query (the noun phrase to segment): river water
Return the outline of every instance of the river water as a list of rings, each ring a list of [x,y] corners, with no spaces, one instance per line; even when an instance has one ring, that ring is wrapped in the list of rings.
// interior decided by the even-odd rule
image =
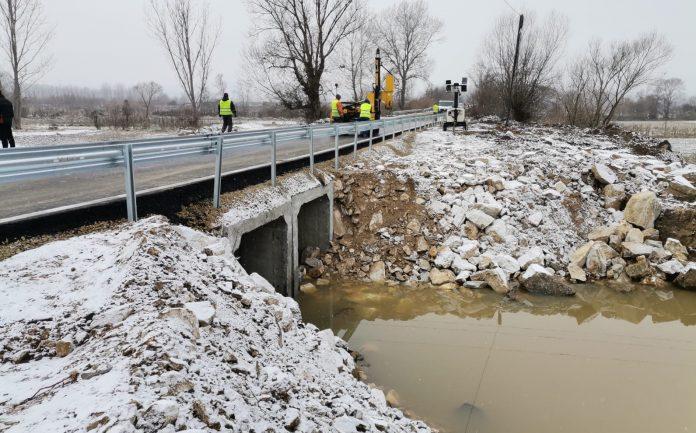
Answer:
[[[621,293],[610,286],[590,285],[578,286],[578,296],[569,298],[539,297],[525,294],[523,303],[506,300],[492,291],[484,290],[462,294],[452,291],[371,285],[363,283],[342,283],[299,298],[304,320],[324,329],[330,328],[364,356],[362,365],[369,381],[386,391],[397,391],[401,408],[444,432],[531,433],[587,432],[634,433],[662,433],[696,431],[696,293],[677,290],[668,291],[636,286],[632,293]]]

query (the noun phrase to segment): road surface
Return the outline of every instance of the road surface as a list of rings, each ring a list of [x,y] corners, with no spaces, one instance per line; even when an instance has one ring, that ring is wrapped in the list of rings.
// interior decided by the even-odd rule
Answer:
[[[125,195],[124,170],[122,166],[83,171],[72,172],[35,179],[0,183],[0,195],[2,203],[0,210],[0,224],[18,221],[43,214],[107,203],[122,199]],[[155,189],[167,189],[193,182],[214,175],[215,153],[201,155],[190,155],[135,163],[135,182],[138,193]],[[271,160],[272,146],[267,145],[243,146],[226,150],[223,154],[223,173],[238,172],[264,165],[269,165]],[[279,142],[277,146],[277,162],[280,163],[309,154],[309,141],[305,139],[296,139],[291,141]],[[334,137],[315,137],[314,144],[315,153],[334,149]],[[353,136],[348,135],[339,137],[340,146],[348,145],[353,142]]]

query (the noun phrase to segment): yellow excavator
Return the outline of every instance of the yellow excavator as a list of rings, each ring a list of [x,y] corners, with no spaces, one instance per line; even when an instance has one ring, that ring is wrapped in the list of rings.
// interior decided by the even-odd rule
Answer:
[[[394,87],[394,76],[390,73],[385,75],[384,85],[382,85],[381,73],[383,69],[379,47],[376,52],[375,63],[375,73],[373,91],[369,92],[366,97],[372,105],[371,120],[379,120],[381,117],[382,110],[391,110],[393,105]],[[339,119],[333,121],[344,123],[353,122],[359,119],[361,101],[343,101],[344,115]]]

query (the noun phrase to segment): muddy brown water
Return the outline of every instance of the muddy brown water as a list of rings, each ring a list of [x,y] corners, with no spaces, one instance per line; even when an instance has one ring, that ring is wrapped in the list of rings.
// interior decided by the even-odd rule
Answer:
[[[579,285],[577,297],[559,298],[524,295],[525,303],[509,301],[486,289],[467,296],[451,291],[373,285],[345,282],[299,298],[304,320],[324,329],[330,328],[364,356],[363,367],[369,380],[387,392],[391,388],[397,391],[401,408],[444,432],[511,433],[515,432],[554,433],[564,432],[659,433],[696,431],[696,293],[679,290],[658,290],[637,286],[628,295],[606,285]]]

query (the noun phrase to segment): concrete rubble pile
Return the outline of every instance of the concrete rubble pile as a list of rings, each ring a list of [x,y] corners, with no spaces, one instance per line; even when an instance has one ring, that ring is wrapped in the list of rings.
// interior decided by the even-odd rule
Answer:
[[[464,291],[485,286],[503,294],[520,289],[538,293],[569,295],[575,292],[567,281],[585,281],[592,278],[621,278],[654,283],[669,280],[691,289],[692,274],[696,212],[693,196],[696,166],[684,163],[675,154],[655,148],[652,155],[636,155],[622,139],[587,130],[517,125],[510,131],[493,122],[475,124],[467,136],[432,130],[409,136],[395,146],[381,147],[354,162],[347,163],[336,180],[335,241],[327,252],[313,252],[314,262],[305,263],[310,278],[352,278],[397,284],[425,284]],[[672,222],[678,219],[692,221],[686,229]],[[644,148],[648,139],[633,137]]]
[[[588,276],[595,279],[608,278],[625,281],[638,281],[646,285],[662,286],[668,280],[685,289],[696,290],[696,263],[689,260],[689,251],[678,239],[667,238],[664,243],[660,240],[660,234],[654,225],[662,210],[660,202],[654,192],[644,191],[631,196],[624,210],[624,219],[619,223],[593,230],[588,237],[589,241],[572,253],[568,267],[568,272],[572,280],[584,282],[588,280]]]
[[[344,342],[331,333],[302,322],[297,302],[279,294],[258,274],[247,275],[231,254],[229,241],[170,224],[164,218],[154,217],[119,229],[48,244],[5,260],[0,268],[0,295],[5,301],[0,307],[0,432],[208,432],[218,431],[241,432],[352,432],[369,431],[425,433],[431,431],[424,423],[408,419],[400,410],[389,407],[383,392],[355,379],[355,363]]]

